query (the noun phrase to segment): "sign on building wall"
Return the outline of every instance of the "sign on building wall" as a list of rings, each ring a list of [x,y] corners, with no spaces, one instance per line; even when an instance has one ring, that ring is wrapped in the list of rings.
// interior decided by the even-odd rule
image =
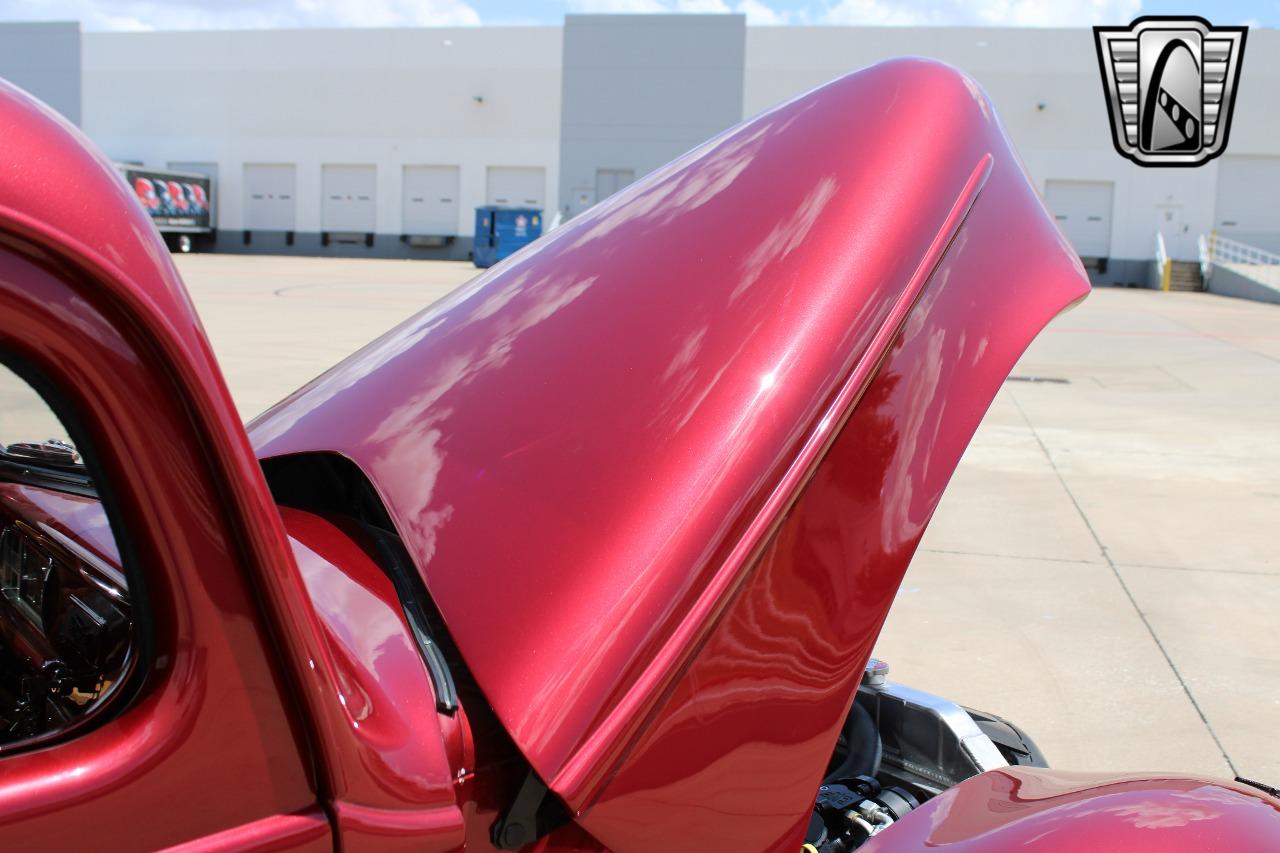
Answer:
[[[1148,16],[1137,19],[1129,27],[1094,27],[1098,59],[1108,105],[1114,143],[1119,154],[1142,166],[1198,166],[1225,152],[1248,27],[1214,27],[1201,17]]]

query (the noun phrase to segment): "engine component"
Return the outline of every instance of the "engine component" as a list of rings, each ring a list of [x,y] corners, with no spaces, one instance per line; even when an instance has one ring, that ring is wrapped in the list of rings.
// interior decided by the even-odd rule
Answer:
[[[886,679],[887,666],[873,658],[856,697],[856,703],[866,709],[874,720],[882,743],[883,755],[880,777],[912,788],[923,798],[928,798],[961,781],[984,771],[1009,766],[1010,762],[969,712],[954,702]]]
[[[829,771],[823,781],[828,783],[858,776],[874,777],[879,770],[882,758],[882,743],[874,721],[864,707],[855,702],[851,707],[842,738],[845,754],[839,765]]]
[[[819,790],[805,843],[806,848],[819,853],[842,853],[856,849],[869,838],[878,834],[913,809],[919,806],[919,801],[907,790],[897,787],[883,788],[877,780],[868,776],[861,776],[844,784],[838,783],[824,784]]]
[[[922,802],[979,773],[1013,765],[1046,766],[1044,758],[1030,738],[1015,725],[994,715],[969,710],[949,700],[887,680],[889,666],[873,658],[867,667],[827,773],[815,799],[814,812],[806,834],[805,849],[811,853],[845,853],[856,849],[866,840],[882,832]]]
[[[1048,767],[1047,761],[1032,739],[1020,727],[1005,719],[989,713],[966,708],[966,712],[972,717],[979,727],[993,742],[1011,766],[1025,766]]]

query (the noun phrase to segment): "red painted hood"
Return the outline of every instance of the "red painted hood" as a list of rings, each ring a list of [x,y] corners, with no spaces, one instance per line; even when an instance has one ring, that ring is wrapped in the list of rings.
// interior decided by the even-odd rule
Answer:
[[[1136,775],[1088,774],[1026,768],[991,771],[965,781],[924,804],[886,832],[859,848],[866,853],[936,850],[946,853],[999,853],[1014,850],[1024,853],[1070,853],[1107,850],[1131,853],[1201,853],[1205,851],[1274,851],[1280,838],[1280,802],[1259,789],[1240,782],[1215,782],[1181,774]]]
[[[984,95],[970,79],[937,63],[905,59],[852,74],[742,124],[621,192],[360,351],[259,418],[249,429],[261,457],[329,449],[354,459],[379,491],[478,684],[530,763],[602,842],[633,847],[640,830],[652,849],[758,849],[794,841],[862,668],[917,540],[979,419],[1020,352],[1049,318],[1088,291],[1082,269],[1029,185]]]

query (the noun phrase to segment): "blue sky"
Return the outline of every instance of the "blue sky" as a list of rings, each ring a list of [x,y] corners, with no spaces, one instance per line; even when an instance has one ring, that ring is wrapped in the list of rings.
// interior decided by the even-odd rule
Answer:
[[[1099,23],[1121,24],[1140,14],[1198,14],[1216,23],[1280,27],[1280,0],[1253,3],[1245,0],[1190,4],[1150,0],[912,0],[903,3],[890,0],[0,0],[0,20],[80,20],[85,30],[122,30],[348,26],[555,24],[571,12],[743,12],[750,23],[764,25],[813,24],[1076,26]]]

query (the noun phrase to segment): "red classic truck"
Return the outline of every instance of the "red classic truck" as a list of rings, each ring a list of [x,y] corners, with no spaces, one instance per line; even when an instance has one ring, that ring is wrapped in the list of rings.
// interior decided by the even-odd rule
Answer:
[[[741,124],[629,187],[391,331],[244,426],[174,266],[131,189],[76,130],[16,89],[0,87],[0,358],[17,385],[3,396],[6,429],[43,404],[68,440],[6,434],[0,455],[0,845],[15,850],[192,848],[202,850],[883,851],[1275,850],[1280,844],[1280,799],[1262,784],[1161,773],[1055,773],[1016,725],[891,681],[870,654],[912,554],[975,427],[1020,353],[1048,320],[1089,292],[1081,267],[1029,184],[985,95],[968,77],[938,63],[904,59],[849,75]],[[73,192],[97,202],[69,209],[61,200]],[[919,637],[946,655],[945,638]]]

